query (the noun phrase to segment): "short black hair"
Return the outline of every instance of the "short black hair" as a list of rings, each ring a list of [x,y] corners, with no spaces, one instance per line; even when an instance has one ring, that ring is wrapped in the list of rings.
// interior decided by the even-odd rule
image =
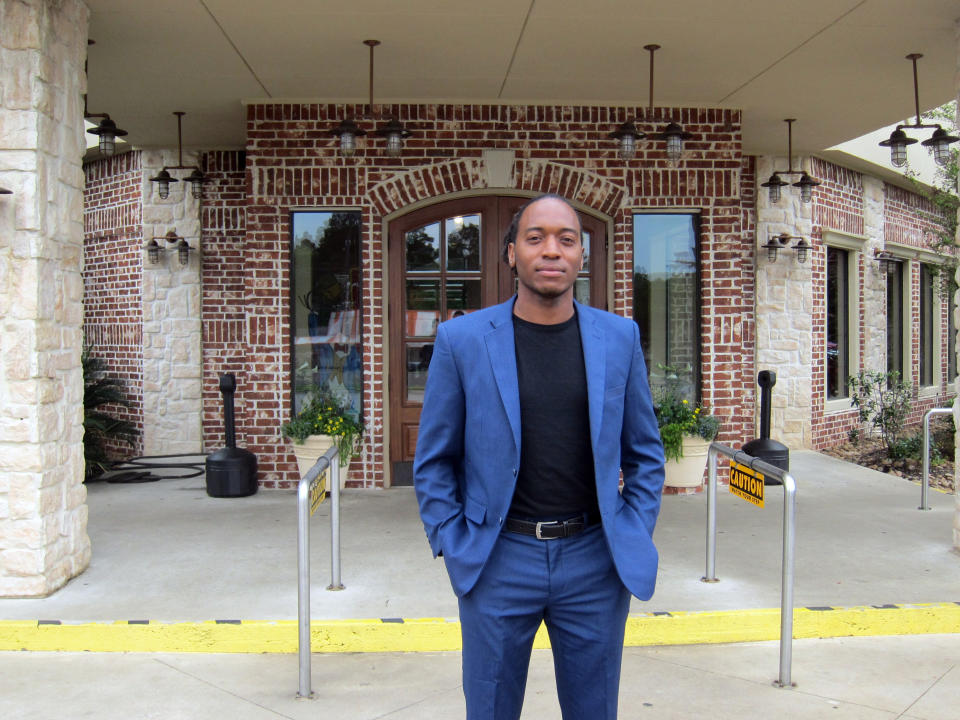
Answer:
[[[581,240],[582,243],[582,223],[580,219],[579,213],[568,199],[556,193],[546,193],[531,199],[522,205],[514,215],[504,237],[502,252],[502,258],[504,262],[509,264],[508,253],[508,247],[511,243],[515,243],[518,231],[519,221],[524,211],[532,205],[544,199],[555,199],[560,201],[567,205],[574,213],[580,226]]]

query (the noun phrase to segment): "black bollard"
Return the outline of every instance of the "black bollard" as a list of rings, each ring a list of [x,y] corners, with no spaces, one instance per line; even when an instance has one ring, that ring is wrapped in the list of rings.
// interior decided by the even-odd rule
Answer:
[[[758,383],[761,389],[760,437],[744,444],[741,449],[749,455],[763,460],[785,471],[789,471],[789,449],[783,444],[770,438],[772,388],[776,383],[776,375],[773,371],[765,370],[758,373]],[[779,485],[783,483],[778,479],[766,477],[764,485]]]
[[[220,376],[219,388],[223,396],[226,447],[208,455],[206,462],[206,491],[212,497],[240,497],[252,495],[257,492],[257,458],[252,452],[236,447],[234,409],[235,377],[231,372]]]

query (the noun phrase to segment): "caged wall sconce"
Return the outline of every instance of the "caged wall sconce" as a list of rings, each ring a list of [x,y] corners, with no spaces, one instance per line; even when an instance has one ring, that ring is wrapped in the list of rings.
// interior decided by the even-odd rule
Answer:
[[[618,153],[621,159],[629,161],[635,157],[637,140],[647,137],[646,133],[638,129],[633,119],[622,124],[607,136],[620,142]],[[680,161],[683,147],[683,140],[692,137],[690,133],[684,131],[678,123],[670,121],[659,133],[653,133],[652,138],[666,140],[666,152],[668,160],[673,167]],[[654,91],[654,53],[662,46],[655,44],[648,44],[643,47],[650,53],[649,66],[649,99],[647,115],[650,122],[656,122],[653,103]]]
[[[150,240],[146,247],[148,258],[151,265],[158,265],[161,260],[161,255],[169,251],[176,250],[178,259],[180,266],[185,267],[189,264],[189,254],[196,251],[189,244],[186,239],[178,235],[175,230],[170,230],[165,236],[155,237]],[[164,248],[156,241],[163,240],[172,247]]]
[[[170,183],[180,182],[169,173],[169,169],[180,170],[192,170],[191,174],[184,180],[190,183],[192,197],[199,199],[202,194],[202,185],[209,181],[203,174],[199,167],[195,165],[189,166],[184,166],[182,160],[182,116],[187,113],[175,110],[173,114],[177,116],[178,138],[178,166],[164,166],[158,174],[149,181],[158,183],[158,194],[161,199],[165,199],[169,197]]]
[[[356,138],[368,134],[365,130],[358,125],[355,119],[347,117],[329,133],[339,138],[340,154],[344,157],[353,157],[357,150]],[[395,118],[391,118],[374,133],[386,139],[386,155],[390,157],[399,157],[402,153],[404,139],[412,134]],[[377,119],[373,109],[374,105],[373,89],[374,73],[374,48],[380,44],[379,40],[369,39],[362,42],[369,47],[369,101],[366,112],[361,119]]]
[[[797,240],[798,242],[789,248],[796,251],[797,255],[797,261],[801,264],[805,263],[811,246],[802,236],[793,236],[787,233],[783,233],[770,237],[767,243],[760,247],[767,250],[767,258],[770,263],[775,263],[779,251],[787,249],[790,240]]]
[[[792,169],[792,125],[797,119],[789,118],[784,120],[788,126],[788,171],[774,171],[768,180],[760,185],[768,189],[770,203],[775,203],[779,201],[782,193],[781,189],[791,183],[781,179],[780,175],[799,175],[800,179],[792,185],[799,188],[802,203],[809,203],[812,199],[812,189],[822,183],[801,169],[796,170]]]
[[[918,141],[909,137],[903,132],[903,128],[924,129],[934,129],[932,137],[920,143],[929,149],[938,166],[946,166],[950,160],[950,145],[959,139],[950,135],[938,124],[925,124],[921,123],[918,88],[917,60],[924,56],[919,53],[911,53],[905,58],[912,61],[916,120],[913,124],[899,124],[888,139],[880,142],[880,146],[890,148],[891,162],[895,167],[903,167],[907,161],[907,146],[914,144]]]

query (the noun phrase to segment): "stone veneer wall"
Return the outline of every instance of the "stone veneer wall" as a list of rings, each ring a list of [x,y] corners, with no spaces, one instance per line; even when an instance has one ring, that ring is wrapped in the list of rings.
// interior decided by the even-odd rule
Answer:
[[[268,487],[291,487],[296,476],[294,460],[278,429],[290,411],[289,300],[289,213],[298,208],[361,208],[363,228],[363,317],[366,433],[359,465],[355,463],[351,481],[367,486],[384,484],[384,465],[388,462],[384,410],[387,405],[383,315],[386,262],[381,235],[383,218],[421,201],[494,188],[525,193],[557,191],[613,218],[613,311],[627,316],[632,308],[632,210],[650,208],[699,210],[701,215],[704,399],[725,420],[723,440],[739,443],[753,435],[752,297],[742,289],[752,288],[753,248],[742,236],[740,117],[736,110],[672,109],[661,111],[693,133],[678,169],[669,167],[660,142],[641,142],[635,161],[621,162],[606,132],[643,111],[639,108],[435,105],[401,105],[379,108],[414,130],[401,158],[387,158],[378,142],[368,137],[353,160],[340,158],[328,130],[345,116],[362,114],[362,106],[261,104],[248,106],[246,241],[243,265],[247,347],[245,383],[238,389],[246,410],[237,416],[248,448],[259,455],[262,483]],[[512,159],[503,182],[484,161],[484,151],[504,150]],[[643,130],[654,131],[654,123],[640,123]]]
[[[142,299],[143,315],[143,379],[144,451],[145,455],[195,453],[202,451],[202,347],[200,267],[201,235],[200,202],[191,195],[189,184],[182,181],[171,185],[169,198],[161,199],[150,179],[165,166],[177,165],[178,154],[168,151],[142,151],[142,188],[144,241],[159,237],[158,243],[167,250],[157,265],[144,264]],[[176,246],[161,238],[171,230],[185,238],[193,249],[186,266],[180,266]],[[183,161],[187,166],[196,162],[195,156],[185,153]],[[174,175],[185,176],[186,171],[174,171]]]
[[[143,379],[142,326],[143,235],[142,220],[142,175],[140,151],[133,151],[109,158],[103,158],[85,164],[84,216],[84,343],[94,356],[104,361],[108,373],[124,382],[128,406],[109,406],[103,409],[117,417],[130,421],[143,431],[142,383]],[[133,448],[123,444],[107,446],[114,456],[120,458],[142,453],[142,434]]]
[[[777,204],[772,204],[765,189],[757,193],[756,230],[755,242],[757,268],[756,283],[756,369],[776,371],[777,381],[771,401],[771,436],[791,448],[809,448],[812,437],[811,419],[812,409],[812,366],[813,280],[811,276],[816,264],[809,260],[804,264],[797,263],[795,251],[788,249],[780,251],[776,262],[770,263],[762,246],[773,236],[784,232],[810,238],[812,229],[812,212],[809,204],[801,204],[798,192],[788,186]],[[787,167],[787,159],[764,156],[757,159],[757,178],[768,178],[774,170]]]
[[[83,284],[81,273],[83,258],[82,194],[84,180],[80,160],[84,150],[82,102],[88,11],[81,0],[0,2],[0,61],[4,82],[0,99],[0,184],[15,194],[0,196],[0,392],[0,580],[0,596],[42,596],[51,593],[86,568],[90,561],[82,437],[82,376],[80,365]]]

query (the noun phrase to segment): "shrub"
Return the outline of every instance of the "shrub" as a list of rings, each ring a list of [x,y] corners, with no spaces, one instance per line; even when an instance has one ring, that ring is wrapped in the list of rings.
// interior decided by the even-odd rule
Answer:
[[[105,405],[117,405],[128,407],[129,403],[124,393],[123,385],[119,379],[106,374],[106,364],[102,359],[93,357],[86,348],[82,353],[81,364],[84,383],[84,417],[83,421],[84,439],[85,478],[89,479],[106,471],[109,466],[107,443],[111,440],[119,441],[133,447],[139,434],[138,430],[132,422],[114,417],[102,409]]]
[[[851,391],[851,405],[858,408],[860,423],[867,423],[879,433],[889,455],[893,457],[893,449],[901,438],[906,420],[911,408],[912,391],[911,386],[902,381],[898,372],[861,371],[858,375],[850,378],[849,383]]]

